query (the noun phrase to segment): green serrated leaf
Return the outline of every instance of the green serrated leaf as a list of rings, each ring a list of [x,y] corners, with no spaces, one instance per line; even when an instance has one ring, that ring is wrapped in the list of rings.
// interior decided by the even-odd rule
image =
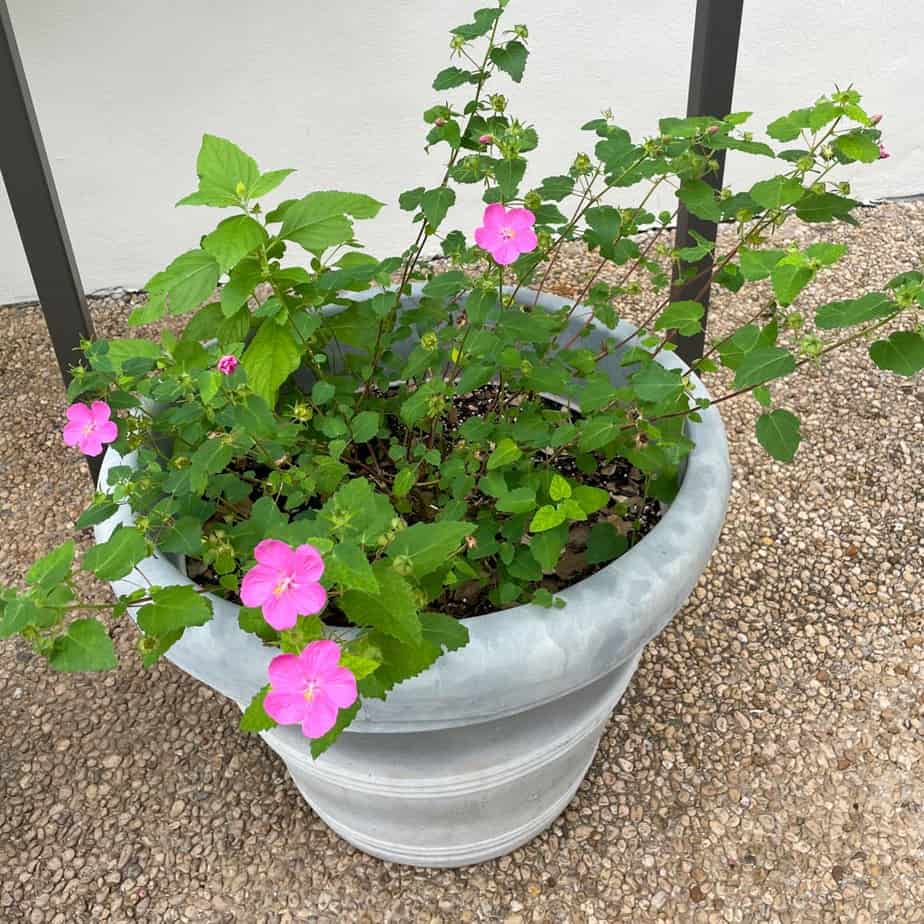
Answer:
[[[815,319],[818,329],[835,329],[853,326],[890,315],[899,309],[889,296],[878,292],[864,294],[861,298],[831,302],[818,308]]]
[[[225,272],[262,244],[268,240],[268,234],[259,222],[247,215],[241,215],[226,219],[219,224],[216,229],[203,239],[202,248],[216,260],[221,270]]]
[[[439,187],[425,192],[421,199],[421,208],[428,224],[435,229],[442,223],[449,209],[455,202],[455,191],[445,187]]]
[[[422,640],[422,631],[415,594],[410,584],[394,571],[390,562],[380,562],[372,567],[381,591],[375,595],[355,590],[348,591],[340,598],[340,606],[352,623],[359,626],[369,626],[404,643],[419,644]]]
[[[514,82],[519,83],[523,79],[528,54],[528,50],[521,42],[514,40],[503,46],[491,48],[490,60],[501,70],[508,74]]]
[[[278,725],[266,712],[264,706],[265,697],[270,690],[271,685],[267,684],[258,691],[242,714],[239,724],[239,729],[244,732],[256,733],[268,730]]]
[[[325,578],[332,582],[340,584],[343,588],[359,590],[371,594],[380,594],[380,587],[366,555],[357,544],[349,542],[340,542],[335,545],[331,555],[327,558]]]
[[[924,338],[920,334],[908,331],[899,331],[890,335],[889,339],[877,341],[870,346],[869,355],[877,367],[905,376],[911,376],[924,369]]]
[[[785,176],[779,176],[756,183],[749,192],[752,199],[763,208],[772,209],[778,209],[795,203],[804,195],[806,191],[799,180]]]
[[[520,487],[506,493],[497,500],[496,509],[500,512],[516,515],[532,511],[536,506],[536,500],[535,491],[528,487]]]
[[[601,564],[609,562],[617,558],[626,552],[628,548],[628,541],[626,537],[618,532],[611,523],[603,521],[595,524],[591,528],[587,543],[585,558],[589,564]]]
[[[78,619],[70,625],[65,634],[56,638],[48,658],[50,666],[56,671],[65,672],[87,671],[92,672],[114,669],[118,663],[112,641],[104,625],[94,618]]]
[[[564,523],[567,518],[565,511],[558,507],[547,505],[543,505],[537,510],[532,519],[529,526],[530,532],[537,533],[544,532],[554,528]]]
[[[567,498],[571,498],[572,490],[571,486],[565,478],[557,473],[553,473],[549,488],[549,496],[554,501],[560,501]]]
[[[683,182],[677,192],[677,196],[691,214],[703,219],[716,222],[721,220],[722,214],[715,190],[709,184],[702,180],[688,180]]]
[[[505,437],[498,441],[495,448],[489,457],[487,463],[487,471],[492,471],[497,468],[511,464],[521,458],[523,454],[521,450],[512,439]]]
[[[704,312],[704,308],[699,302],[688,300],[673,302],[658,318],[655,324],[655,330],[676,330],[684,336],[689,336],[699,332],[701,328],[701,322]]]
[[[418,523],[400,531],[387,548],[387,555],[394,561],[400,557],[409,558],[413,575],[418,579],[434,571],[444,565],[459,549],[464,539],[475,531],[475,525],[466,523],[449,521],[440,521],[432,523]]]
[[[680,394],[683,389],[683,384],[679,370],[668,370],[656,362],[650,362],[632,376],[631,383],[637,395],[642,401],[655,403],[664,401]]]
[[[241,357],[241,363],[247,374],[247,382],[254,392],[265,400],[270,407],[274,407],[279,388],[301,363],[301,352],[295,340],[287,329],[270,320],[265,320],[260,326],[255,336]]]
[[[747,354],[737,369],[734,381],[735,389],[745,388],[761,384],[791,373],[795,368],[795,359],[789,351],[781,347],[758,347]]]
[[[203,625],[212,618],[212,609],[209,600],[189,584],[154,589],[151,594],[152,602],[140,608],[137,617],[139,627],[148,635],[161,637],[185,628]]]
[[[125,576],[147,556],[147,543],[139,530],[130,527],[118,526],[107,541],[88,550],[84,555],[82,561],[82,569],[90,571],[102,580],[111,581],[117,580]]]
[[[788,411],[780,409],[767,413],[761,414],[758,418],[756,424],[757,437],[761,444],[773,458],[779,461],[788,462],[792,460],[798,448],[801,439],[799,418]]]
[[[62,582],[70,573],[74,557],[75,544],[73,540],[67,540],[34,563],[27,572],[26,581],[30,584],[37,585],[49,589]]]

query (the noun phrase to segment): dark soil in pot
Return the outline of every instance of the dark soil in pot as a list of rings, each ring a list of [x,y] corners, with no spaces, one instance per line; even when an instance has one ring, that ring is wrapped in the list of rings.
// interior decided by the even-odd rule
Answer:
[[[545,575],[537,585],[554,594],[596,572],[611,561],[587,561],[587,543],[591,530],[599,523],[609,523],[615,531],[620,554],[642,539],[661,519],[662,503],[646,494],[646,476],[625,460],[617,458],[589,471],[583,471],[573,457],[560,457],[549,466],[572,482],[605,490],[610,496],[610,504],[583,521],[573,523],[569,530],[567,545],[553,573]],[[442,596],[430,602],[427,608],[461,618],[481,615],[507,607],[490,599],[491,584],[469,581],[447,589]],[[516,400],[513,395],[498,392],[498,383],[490,383],[472,393],[457,397],[448,415],[447,429],[450,433],[470,418],[489,415],[499,402]],[[387,452],[387,446],[373,441],[351,467],[351,476],[375,479],[395,475],[396,469]],[[201,561],[190,558],[187,562],[188,576],[236,603],[241,602],[236,595],[218,587],[218,575]],[[335,627],[350,625],[332,599],[325,613],[324,622]],[[428,509],[425,502],[403,514],[408,525],[429,520],[419,512]],[[548,407],[561,407],[560,402],[547,398]],[[400,421],[392,421],[397,435],[402,431]],[[255,475],[259,478],[266,475],[254,466]],[[505,606],[515,606],[524,602],[519,599]],[[482,507],[492,502],[490,498],[483,498]],[[261,494],[255,494],[249,501],[255,502]],[[473,506],[470,512],[477,514],[478,506]],[[293,516],[301,511],[287,511]]]

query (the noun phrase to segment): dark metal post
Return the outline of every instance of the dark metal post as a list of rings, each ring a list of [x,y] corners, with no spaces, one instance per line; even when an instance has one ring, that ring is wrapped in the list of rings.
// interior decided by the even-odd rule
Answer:
[[[721,118],[728,114],[731,110],[743,5],[743,0],[697,0],[687,111],[688,116],[706,115]],[[686,281],[676,284],[672,291],[672,301],[698,300],[705,308],[702,333],[689,337],[677,337],[678,353],[688,364],[703,355],[710,294],[709,285],[701,292],[713,269],[713,259],[711,255],[692,265],[696,271]],[[690,215],[682,205],[679,211],[675,247],[682,248],[694,244],[691,229],[715,243],[717,230],[716,224]],[[716,154],[718,169],[703,178],[716,189],[722,188],[726,152],[721,151]]]
[[[3,120],[4,136],[0,148],[0,168],[62,375],[66,384],[71,380],[69,368],[80,360],[80,354],[75,352],[81,340],[93,336],[92,323],[68,236],[15,39],[6,0],[0,0],[0,112]],[[100,463],[98,459],[87,458],[95,481]]]

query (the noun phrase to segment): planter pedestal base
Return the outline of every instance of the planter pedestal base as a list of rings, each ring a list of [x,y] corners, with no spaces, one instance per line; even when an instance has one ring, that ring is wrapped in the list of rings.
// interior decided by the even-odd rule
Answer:
[[[627,686],[640,658],[640,653],[594,683],[568,696],[501,719],[450,729],[443,728],[409,734],[345,732],[338,745],[313,762],[297,729],[291,727],[277,728],[262,736],[283,758],[296,785],[313,809],[333,830],[362,851],[392,862],[429,867],[461,867],[507,854],[551,825],[571,801],[595,754],[604,727]]]

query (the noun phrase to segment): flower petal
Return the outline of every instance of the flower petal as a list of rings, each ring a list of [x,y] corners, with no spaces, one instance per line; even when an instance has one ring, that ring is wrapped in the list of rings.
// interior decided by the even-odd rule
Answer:
[[[337,718],[338,710],[336,706],[323,692],[319,691],[311,701],[305,701],[306,706],[302,723],[302,730],[304,735],[309,738],[320,738],[334,726]]]
[[[324,561],[319,551],[313,546],[309,544],[302,544],[295,549],[296,572],[296,582],[301,583],[318,581],[324,572]]]
[[[295,556],[294,550],[287,543],[272,539],[266,539],[255,545],[254,556],[257,562],[273,567],[278,571],[284,574],[293,571]]]
[[[111,416],[111,410],[109,405],[105,402],[96,400],[92,404],[90,408],[93,421],[99,425],[109,420]]]
[[[84,436],[78,445],[79,450],[85,455],[93,457],[100,455],[104,447],[97,433],[93,432]]]
[[[118,437],[118,428],[114,421],[108,420],[97,426],[95,433],[102,443],[111,443]]]
[[[499,230],[494,228],[480,227],[475,232],[475,240],[477,245],[488,252],[492,252],[505,241]]]
[[[244,577],[241,586],[240,593],[243,603],[249,607],[261,606],[265,601],[273,596],[273,591],[279,582],[280,574],[276,569],[266,564],[259,564],[250,569]]]
[[[310,643],[298,656],[304,676],[310,680],[324,681],[326,677],[338,668],[341,651],[339,644],[329,640],[319,640]]]
[[[356,701],[358,694],[356,678],[347,668],[338,667],[325,676],[322,687],[324,693],[340,708],[347,708]]]
[[[506,225],[507,211],[503,204],[499,203],[494,203],[487,206],[484,212],[482,223],[484,227],[496,230]]]
[[[274,628],[278,630],[288,629],[295,626],[299,613],[291,592],[286,592],[279,595],[272,593],[268,599],[264,601],[261,608],[265,620]]]
[[[72,421],[63,428],[62,434],[64,442],[67,446],[73,447],[77,446],[82,440],[84,436],[84,428],[85,424],[78,421]]]
[[[510,239],[505,241],[492,252],[492,256],[497,263],[501,265],[508,265],[514,262],[518,258],[520,251],[514,239]]]
[[[511,210],[507,214],[507,225],[518,232],[532,227],[535,222],[535,216],[533,212],[525,208],[516,208]]]
[[[297,584],[290,587],[286,594],[292,600],[292,604],[300,615],[310,615],[318,613],[323,609],[327,601],[327,593],[321,585],[315,582],[304,584]]]
[[[536,235],[532,228],[526,228],[518,230],[514,241],[521,254],[532,252],[538,245],[538,240]]]
[[[279,724],[292,724],[301,723],[306,716],[308,704],[302,693],[284,692],[271,691],[265,696],[263,706],[267,714]]]
[[[273,690],[279,692],[297,692],[302,695],[308,684],[300,658],[294,654],[286,653],[273,658],[268,668],[268,675]]]
[[[85,404],[77,402],[72,404],[67,408],[66,413],[68,420],[73,423],[77,423],[84,425],[88,423],[93,419],[91,409]]]

